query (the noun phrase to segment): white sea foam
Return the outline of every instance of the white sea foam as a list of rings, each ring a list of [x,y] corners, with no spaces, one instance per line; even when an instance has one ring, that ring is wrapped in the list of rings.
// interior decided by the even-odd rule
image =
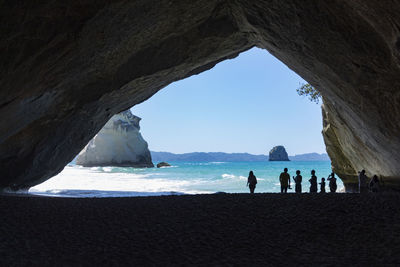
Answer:
[[[102,167],[103,171],[108,172],[110,172],[114,169],[111,167],[103,167],[103,169]]]
[[[222,178],[228,179],[232,179],[236,177],[235,175],[229,174],[222,174],[222,176],[221,174]]]
[[[212,193],[212,191],[201,190],[197,190],[189,188],[203,182],[199,180],[179,180],[156,178],[153,177],[161,174],[151,174],[127,173],[119,172],[111,173],[112,167],[94,168],[83,168],[67,166],[61,173],[41,184],[31,188],[29,192],[34,194],[51,195],[60,194],[64,196],[94,196],[112,196],[116,195],[121,196],[126,195],[135,196],[160,195],[171,194],[172,191],[178,194],[187,194]]]
[[[176,168],[179,166],[175,166],[171,165],[172,166],[163,166],[159,167],[160,169],[165,168]]]

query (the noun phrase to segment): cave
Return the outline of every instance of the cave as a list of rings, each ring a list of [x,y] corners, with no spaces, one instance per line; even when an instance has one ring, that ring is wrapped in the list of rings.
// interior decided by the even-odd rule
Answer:
[[[240,53],[254,47],[266,49],[321,92],[323,99],[324,139],[334,170],[344,182],[347,191],[355,190],[357,183],[357,171],[364,169],[370,174],[377,174],[382,178],[387,188],[396,189],[400,188],[400,144],[399,133],[400,83],[400,3],[393,1],[389,4],[378,1],[341,0],[329,1],[249,1],[203,0],[191,1],[173,0],[107,1],[87,0],[71,3],[55,0],[45,0],[38,3],[27,1],[6,1],[1,8],[0,73],[0,163],[0,188],[16,190],[25,189],[40,183],[59,173],[102,127],[112,115],[144,101],[169,84],[209,69],[225,59],[234,58]]]

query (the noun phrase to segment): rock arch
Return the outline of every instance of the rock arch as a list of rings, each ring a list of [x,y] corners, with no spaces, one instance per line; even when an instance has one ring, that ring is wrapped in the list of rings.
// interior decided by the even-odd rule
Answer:
[[[321,1],[315,0],[303,1],[185,0],[147,0],[131,1],[83,0],[78,3],[66,3],[60,0],[44,0],[40,4],[27,1],[5,1],[0,12],[1,23],[0,58],[0,188],[10,187],[14,189],[28,188],[45,180],[59,172],[100,129],[112,115],[145,100],[170,83],[211,68],[220,61],[237,56],[241,52],[255,46],[266,49],[321,91],[324,98],[324,133],[328,152],[333,159],[333,165],[349,189],[355,181],[355,170],[365,168],[367,172],[381,174],[392,188],[400,185],[400,140],[398,136],[400,125],[400,63],[400,2],[348,0]]]

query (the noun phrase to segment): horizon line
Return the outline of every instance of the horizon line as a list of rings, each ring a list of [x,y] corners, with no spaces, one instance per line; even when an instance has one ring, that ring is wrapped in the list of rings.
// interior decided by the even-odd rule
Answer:
[[[270,156],[266,154],[254,154],[247,152],[210,152],[205,152],[199,151],[191,152],[177,153],[165,151],[154,151],[149,149],[150,152],[163,153],[179,154],[183,154],[200,153],[216,153],[233,154],[246,154],[258,156]],[[306,152],[308,153],[304,153],[291,155],[288,154],[288,156],[294,156],[308,154],[313,154],[324,155],[324,154],[328,155],[328,153],[324,152],[326,153],[310,152]]]

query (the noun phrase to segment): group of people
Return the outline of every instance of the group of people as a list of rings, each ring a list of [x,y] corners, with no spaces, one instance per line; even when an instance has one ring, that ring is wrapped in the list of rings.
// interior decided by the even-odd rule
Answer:
[[[365,170],[362,170],[359,174],[359,192],[361,193],[368,192],[368,187],[371,192],[379,192],[379,181],[376,175],[370,180],[369,187],[367,184],[368,178],[365,174]],[[318,183],[317,178],[315,170],[311,170],[311,178],[308,180],[310,184],[309,193],[318,193],[318,184],[320,185],[320,193],[326,193],[325,186],[326,186],[325,177],[321,178],[321,182]],[[287,189],[291,189],[291,182],[290,175],[287,168],[284,168],[284,171],[280,174],[279,178],[281,189],[281,193],[287,193]],[[295,183],[295,193],[302,193],[302,178],[300,170],[296,170],[296,176],[293,176],[293,180]],[[257,179],[252,170],[249,173],[247,184],[250,190],[250,193],[254,193],[257,183]],[[327,178],[329,185],[329,189],[331,193],[335,193],[337,189],[337,185],[334,171]]]
[[[284,172],[280,173],[279,179],[281,187],[281,193],[287,193],[287,189],[291,189],[291,182],[289,173],[287,168],[284,168]],[[310,188],[309,189],[310,193],[318,193],[318,185],[317,178],[315,170],[311,170],[311,178],[308,180],[310,184]],[[293,180],[295,183],[295,193],[302,193],[302,176],[300,170],[296,170],[296,176],[293,176]],[[335,175],[333,172],[326,178],[328,179],[330,192],[335,193],[337,189],[337,185]],[[325,178],[321,178],[321,182],[319,183],[320,187],[320,193],[326,193],[325,187],[326,185]]]

